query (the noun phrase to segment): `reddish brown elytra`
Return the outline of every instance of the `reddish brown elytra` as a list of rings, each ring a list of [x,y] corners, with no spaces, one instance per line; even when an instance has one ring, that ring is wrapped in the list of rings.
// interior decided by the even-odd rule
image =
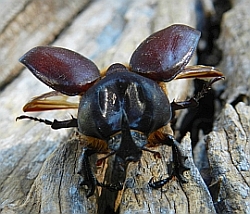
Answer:
[[[40,46],[34,48],[28,52],[22,57],[20,58],[20,62],[24,64],[37,78],[55,90],[68,95],[76,95],[82,93],[88,89],[96,80],[100,78],[100,73],[97,67],[93,62],[88,59],[77,53],[64,48],[45,46]]]

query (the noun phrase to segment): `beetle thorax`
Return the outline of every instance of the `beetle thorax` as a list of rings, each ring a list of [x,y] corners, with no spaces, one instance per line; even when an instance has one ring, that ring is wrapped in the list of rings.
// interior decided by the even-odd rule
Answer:
[[[101,80],[87,91],[83,96],[79,107],[78,116],[78,121],[79,129],[83,134],[102,139],[107,141],[117,133],[121,132],[122,128],[122,119],[124,112],[128,120],[127,122],[130,130],[134,130],[141,132],[146,136],[147,136],[154,131],[168,123],[172,116],[170,104],[166,95],[157,83],[149,79],[128,71],[121,71],[119,72],[111,73]],[[134,135],[132,131],[130,135]]]

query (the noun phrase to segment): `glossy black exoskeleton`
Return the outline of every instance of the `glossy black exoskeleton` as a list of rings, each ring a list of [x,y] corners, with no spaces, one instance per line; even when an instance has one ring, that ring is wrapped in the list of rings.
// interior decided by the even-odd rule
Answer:
[[[83,95],[79,106],[78,115],[78,123],[79,131],[84,134],[108,141],[110,137],[122,130],[122,120],[126,119],[127,122],[130,129],[142,132],[147,136],[152,132],[167,124],[172,117],[170,104],[166,95],[157,83],[152,80],[128,71],[126,67],[120,64],[114,64],[107,70],[108,74],[87,91]],[[116,72],[112,72],[113,65],[120,70]]]
[[[196,106],[199,100],[211,87],[214,82],[222,78],[222,73],[209,66],[186,66],[194,51],[201,33],[185,25],[173,25],[151,35],[134,51],[128,68],[118,63],[110,66],[106,71],[106,75],[101,77],[99,70],[92,61],[72,51],[62,48],[43,46],[34,48],[24,55],[20,60],[40,80],[51,87],[56,91],[45,94],[34,99],[24,106],[24,111],[38,111],[56,109],[76,108],[75,104],[70,103],[65,100],[51,99],[55,96],[80,95],[81,99],[78,109],[78,117],[64,121],[51,121],[23,115],[16,119],[29,119],[45,123],[55,129],[77,127],[80,133],[91,137],[79,160],[80,166],[78,172],[83,178],[82,184],[88,187],[87,197],[93,195],[96,184],[111,190],[121,190],[126,177],[126,169],[129,162],[135,162],[140,160],[143,150],[152,152],[159,156],[159,154],[148,149],[148,145],[166,144],[172,146],[174,167],[173,172],[169,178],[154,182],[150,181],[149,185],[154,188],[160,188],[175,175],[180,181],[185,182],[182,172],[189,168],[185,165],[185,160],[178,148],[178,143],[172,136],[162,132],[161,128],[169,123],[175,110]],[[169,102],[166,92],[157,82],[162,81],[169,81],[174,79],[191,77],[214,77],[197,96],[183,102]],[[113,170],[113,184],[103,184],[98,182],[92,173],[89,161],[89,156],[95,153],[107,153],[115,155]]]

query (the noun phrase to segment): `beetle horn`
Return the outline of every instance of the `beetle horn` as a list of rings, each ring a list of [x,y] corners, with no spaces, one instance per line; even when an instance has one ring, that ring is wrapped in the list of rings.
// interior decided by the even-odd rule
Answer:
[[[137,147],[133,138],[130,131],[129,123],[127,115],[125,111],[123,111],[122,116],[122,122],[121,126],[122,136],[120,148],[118,149],[117,154],[120,157],[125,161],[138,161],[140,158],[142,154],[141,149]]]
[[[126,113],[123,109],[121,121],[121,141],[120,146],[116,153],[114,164],[112,172],[111,183],[115,183],[116,185],[114,186],[120,187],[122,190],[122,185],[124,182],[126,178],[126,170],[129,162],[132,161],[138,161],[141,155],[141,151],[137,148],[135,143],[133,140],[130,130],[128,118]]]

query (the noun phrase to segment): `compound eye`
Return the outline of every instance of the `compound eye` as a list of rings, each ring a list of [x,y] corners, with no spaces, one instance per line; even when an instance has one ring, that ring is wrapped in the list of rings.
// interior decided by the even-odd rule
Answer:
[[[188,26],[184,25],[173,25],[151,35],[142,42],[132,55],[130,61],[130,66],[132,71],[157,81],[169,81],[175,78],[176,75],[181,72],[188,63],[196,47],[200,37],[200,32]]]
[[[73,51],[66,49],[58,47],[42,46],[38,46],[28,51],[25,55],[20,58],[20,62],[24,64],[38,79],[55,90],[68,95],[75,95],[80,94],[86,91],[100,76],[99,71],[97,67],[93,62],[81,55]]]

